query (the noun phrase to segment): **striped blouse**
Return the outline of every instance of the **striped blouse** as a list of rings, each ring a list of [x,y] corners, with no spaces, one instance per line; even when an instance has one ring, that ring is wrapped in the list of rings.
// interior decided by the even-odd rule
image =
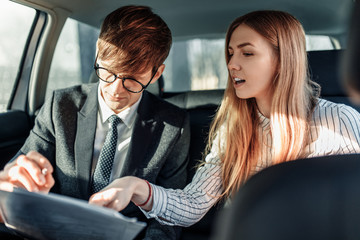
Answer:
[[[142,210],[147,217],[157,219],[160,223],[168,225],[190,226],[200,220],[212,206],[216,203],[218,195],[223,191],[222,185],[220,160],[218,156],[218,147],[215,145],[205,159],[205,163],[202,167],[198,169],[192,181],[182,190],[165,189],[159,186],[152,184],[153,192],[153,209],[148,212]],[[352,108],[343,104],[336,104],[320,98],[314,110],[310,127],[310,144],[306,146],[304,150],[309,157],[339,154],[356,153],[360,153],[360,114]],[[265,147],[256,169],[256,172],[266,167],[271,165],[271,141],[269,119],[261,115],[260,118],[261,122],[260,126],[262,130],[261,132]]]

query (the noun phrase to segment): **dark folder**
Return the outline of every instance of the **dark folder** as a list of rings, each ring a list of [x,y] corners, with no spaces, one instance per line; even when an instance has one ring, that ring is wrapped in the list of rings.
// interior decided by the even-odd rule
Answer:
[[[146,223],[140,222],[133,218],[126,217],[114,210],[89,204],[85,201],[53,193],[45,194],[35,193],[20,189],[14,189],[13,192],[0,191],[0,206],[6,226],[22,236],[32,239],[46,240],[57,239],[73,239],[82,240],[103,239],[110,240],[133,239],[146,225]]]

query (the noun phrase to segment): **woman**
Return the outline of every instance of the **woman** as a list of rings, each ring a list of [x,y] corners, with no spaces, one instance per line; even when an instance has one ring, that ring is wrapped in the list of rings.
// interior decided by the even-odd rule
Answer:
[[[228,83],[222,103],[211,127],[205,162],[198,170],[191,183],[183,190],[165,189],[134,177],[127,177],[115,180],[109,187],[91,197],[90,203],[106,206],[119,210],[123,208],[131,201],[140,206],[147,217],[154,217],[163,224],[188,226],[198,221],[218,200],[230,198],[250,176],[267,166],[300,158],[335,154],[356,153],[360,152],[359,120],[360,114],[348,106],[337,104],[317,98],[318,86],[309,80],[308,73],[304,31],[299,21],[288,13],[277,11],[256,11],[236,19],[229,27],[226,38],[226,58],[229,74]]]

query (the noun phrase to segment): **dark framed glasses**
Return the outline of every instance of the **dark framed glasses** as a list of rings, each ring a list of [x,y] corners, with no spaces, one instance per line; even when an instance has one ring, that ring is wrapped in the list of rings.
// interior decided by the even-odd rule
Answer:
[[[122,82],[123,87],[128,91],[134,93],[139,93],[143,91],[150,83],[154,77],[157,72],[158,68],[156,70],[147,84],[143,84],[139,81],[133,78],[122,77],[117,75],[110,71],[105,68],[101,67],[95,62],[94,67],[96,74],[99,78],[101,80],[105,82],[110,83],[114,82],[116,79],[120,79]]]

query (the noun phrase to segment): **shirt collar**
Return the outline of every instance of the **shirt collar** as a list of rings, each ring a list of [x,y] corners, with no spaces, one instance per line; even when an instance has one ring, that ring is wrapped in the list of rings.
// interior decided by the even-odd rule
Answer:
[[[137,102],[136,101],[133,105],[117,114],[116,114],[124,123],[128,128],[131,128],[135,121],[137,109],[142,98],[142,93],[141,95]],[[115,114],[106,104],[104,100],[101,95],[100,86],[99,84],[98,91],[98,96],[99,110],[99,114],[101,118],[102,123],[104,124],[110,116]]]
[[[257,112],[259,119],[260,126],[264,129],[265,129],[270,126],[270,119],[266,117],[258,110]]]

